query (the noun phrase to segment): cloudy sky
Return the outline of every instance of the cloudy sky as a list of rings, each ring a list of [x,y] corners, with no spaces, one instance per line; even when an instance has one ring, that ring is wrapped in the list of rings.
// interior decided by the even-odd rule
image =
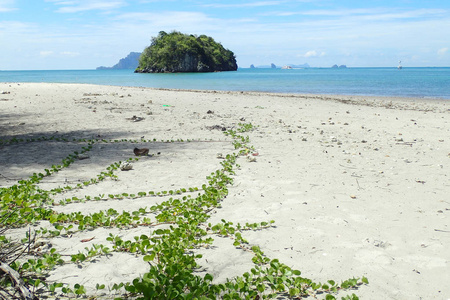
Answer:
[[[275,64],[279,65],[308,63],[314,67],[329,67],[334,64],[345,64],[350,67],[369,67],[396,66],[400,59],[404,66],[450,66],[450,0],[257,0],[204,1],[200,0],[181,1],[172,0],[0,0],[0,70],[65,69],[93,69],[99,66],[112,66],[132,51],[141,52],[159,32],[176,30],[184,33],[209,35],[235,53],[239,66]]]

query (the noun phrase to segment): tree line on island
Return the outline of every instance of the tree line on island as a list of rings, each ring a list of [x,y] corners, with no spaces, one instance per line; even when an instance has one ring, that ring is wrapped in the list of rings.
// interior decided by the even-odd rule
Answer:
[[[161,31],[157,37],[153,37],[150,46],[145,49],[139,59],[139,65],[135,72],[146,73],[183,72],[204,72],[227,71],[235,71],[238,69],[234,53],[230,50],[226,49],[212,38],[205,35],[198,36],[185,34],[175,31],[168,33]]]

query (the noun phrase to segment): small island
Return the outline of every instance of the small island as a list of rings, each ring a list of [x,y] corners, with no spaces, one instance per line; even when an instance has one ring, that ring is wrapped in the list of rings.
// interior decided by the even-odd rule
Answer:
[[[205,72],[234,71],[238,69],[235,56],[233,52],[225,48],[219,43],[215,42],[213,38],[203,35],[198,36],[185,34],[175,31],[168,33],[161,31],[157,37],[153,37],[150,46],[145,49],[139,59],[139,65],[134,72],[139,73],[166,73],[189,72]]]
[[[341,69],[345,69],[348,67],[345,65],[339,65],[339,66],[336,64],[331,67],[332,68],[338,69],[337,68]]]

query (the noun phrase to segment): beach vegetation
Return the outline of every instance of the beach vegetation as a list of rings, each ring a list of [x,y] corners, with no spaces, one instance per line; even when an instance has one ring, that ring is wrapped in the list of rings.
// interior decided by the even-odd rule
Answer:
[[[123,139],[119,141],[89,140],[76,140],[75,143],[87,143],[67,156],[60,162],[13,185],[0,189],[0,299],[21,299],[26,293],[44,297],[70,298],[83,296],[95,299],[98,295],[90,293],[85,286],[79,283],[71,285],[61,282],[52,282],[47,279],[50,272],[63,265],[74,264],[82,268],[84,264],[102,256],[108,257],[117,253],[131,253],[142,258],[143,263],[148,264],[148,271],[128,282],[113,283],[99,282],[95,284],[95,293],[107,291],[116,299],[272,299],[282,295],[292,298],[311,296],[331,300],[342,292],[350,292],[368,283],[367,277],[351,278],[338,283],[335,279],[321,283],[302,276],[301,271],[294,269],[275,258],[268,257],[261,248],[245,238],[246,231],[265,230],[274,226],[275,220],[265,220],[253,223],[237,224],[224,219],[215,224],[209,221],[212,210],[220,208],[222,200],[227,196],[229,187],[233,185],[239,160],[244,155],[250,154],[254,149],[246,133],[254,130],[253,124],[240,124],[237,129],[230,129],[224,132],[235,146],[235,151],[227,154],[216,170],[205,177],[205,183],[198,187],[184,187],[168,190],[135,191],[131,193],[102,193],[97,196],[71,197],[57,202],[52,198],[69,190],[80,190],[86,186],[98,184],[107,179],[116,180],[120,177],[116,173],[121,162],[113,162],[95,177],[82,183],[46,190],[39,187],[39,183],[44,179],[71,166],[79,155],[89,153],[95,143],[135,143],[136,141]],[[212,274],[199,274],[201,254],[196,250],[211,248],[215,236],[225,238],[236,248],[252,254],[252,267],[241,275],[228,279],[223,283],[215,283]],[[49,243],[46,251],[38,250],[42,242],[54,237],[64,239],[78,233],[101,227],[129,229],[144,226],[151,229],[148,234],[137,235],[128,240],[111,233],[102,244],[94,244],[76,253],[63,255]],[[65,213],[54,211],[54,206],[79,202],[131,198],[160,197],[163,201],[132,211],[120,211],[110,208],[96,212],[77,212]],[[21,239],[7,233],[16,228],[24,228],[32,224],[35,229],[28,229]],[[17,138],[6,141],[0,141],[0,145],[8,145],[23,142]],[[38,227],[41,221],[48,221],[52,227]],[[354,300],[359,298],[353,293],[341,298]],[[142,157],[126,160],[138,163]],[[42,137],[39,142],[57,138]]]

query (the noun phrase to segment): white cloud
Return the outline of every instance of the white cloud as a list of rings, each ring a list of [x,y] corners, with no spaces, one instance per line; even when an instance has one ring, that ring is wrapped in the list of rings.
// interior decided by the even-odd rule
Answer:
[[[83,0],[85,1],[79,0],[73,1],[51,0],[46,0],[46,2],[52,2],[56,5],[61,6],[61,7],[57,9],[57,12],[62,13],[75,13],[84,11],[95,10],[99,10],[106,11],[116,9],[127,5],[125,1],[121,0],[117,1],[99,0]]]
[[[59,53],[62,54],[60,55],[72,57],[79,56],[80,54],[79,52],[64,51]]]
[[[169,11],[164,12],[160,12],[156,13],[148,12],[140,12],[126,13],[121,15],[116,18],[118,20],[123,20],[129,22],[133,21],[137,22],[144,21],[148,21],[156,23],[168,23],[166,24],[181,22],[185,23],[186,22],[191,22],[196,20],[203,21],[207,18],[205,14],[198,12]]]
[[[303,55],[302,56],[306,58],[311,57],[321,57],[325,55],[325,52],[321,51],[323,52],[318,52],[314,50],[310,50],[312,51],[308,51]]]
[[[449,49],[450,48],[442,48],[438,50],[437,53],[439,56],[443,56],[448,53]]]
[[[214,4],[206,4],[202,6],[204,7],[223,8],[236,8],[249,7],[253,7],[272,6],[279,5],[286,2],[287,1],[258,1],[256,2],[243,3],[235,4],[218,4],[220,3]]]
[[[169,11],[154,13],[150,12],[134,13],[125,13],[115,18],[116,23],[114,25],[118,28],[128,29],[137,34],[142,34],[142,32],[134,32],[134,30],[141,30],[144,28],[155,28],[155,34],[162,30],[167,31],[178,30],[187,33],[205,33],[205,28],[211,30],[215,28],[222,29],[228,25],[227,20],[218,20],[210,17],[203,13],[199,12]],[[238,22],[235,19],[234,22]]]
[[[14,6],[13,8],[14,2],[14,0],[0,0],[0,12],[7,12],[15,10]]]
[[[54,52],[52,51],[40,51],[40,56],[45,57],[47,57],[53,55]]]
[[[13,35],[25,32],[26,32],[34,27],[31,23],[27,23],[15,21],[0,21],[0,34],[5,33]]]
[[[373,14],[377,11],[379,11],[379,9],[369,9],[371,10],[365,9],[342,9],[338,10],[311,10],[298,13],[299,14],[305,15],[320,16],[345,16],[354,15],[369,14]]]
[[[450,11],[443,9],[421,9],[401,10],[397,10],[390,8],[389,9],[380,7],[379,8],[361,9],[346,9],[328,10],[324,9],[300,11],[275,11],[262,14],[266,16],[275,16],[282,17],[295,15],[317,17],[325,19],[354,18],[359,20],[376,21],[402,20],[420,18],[445,17]]]

